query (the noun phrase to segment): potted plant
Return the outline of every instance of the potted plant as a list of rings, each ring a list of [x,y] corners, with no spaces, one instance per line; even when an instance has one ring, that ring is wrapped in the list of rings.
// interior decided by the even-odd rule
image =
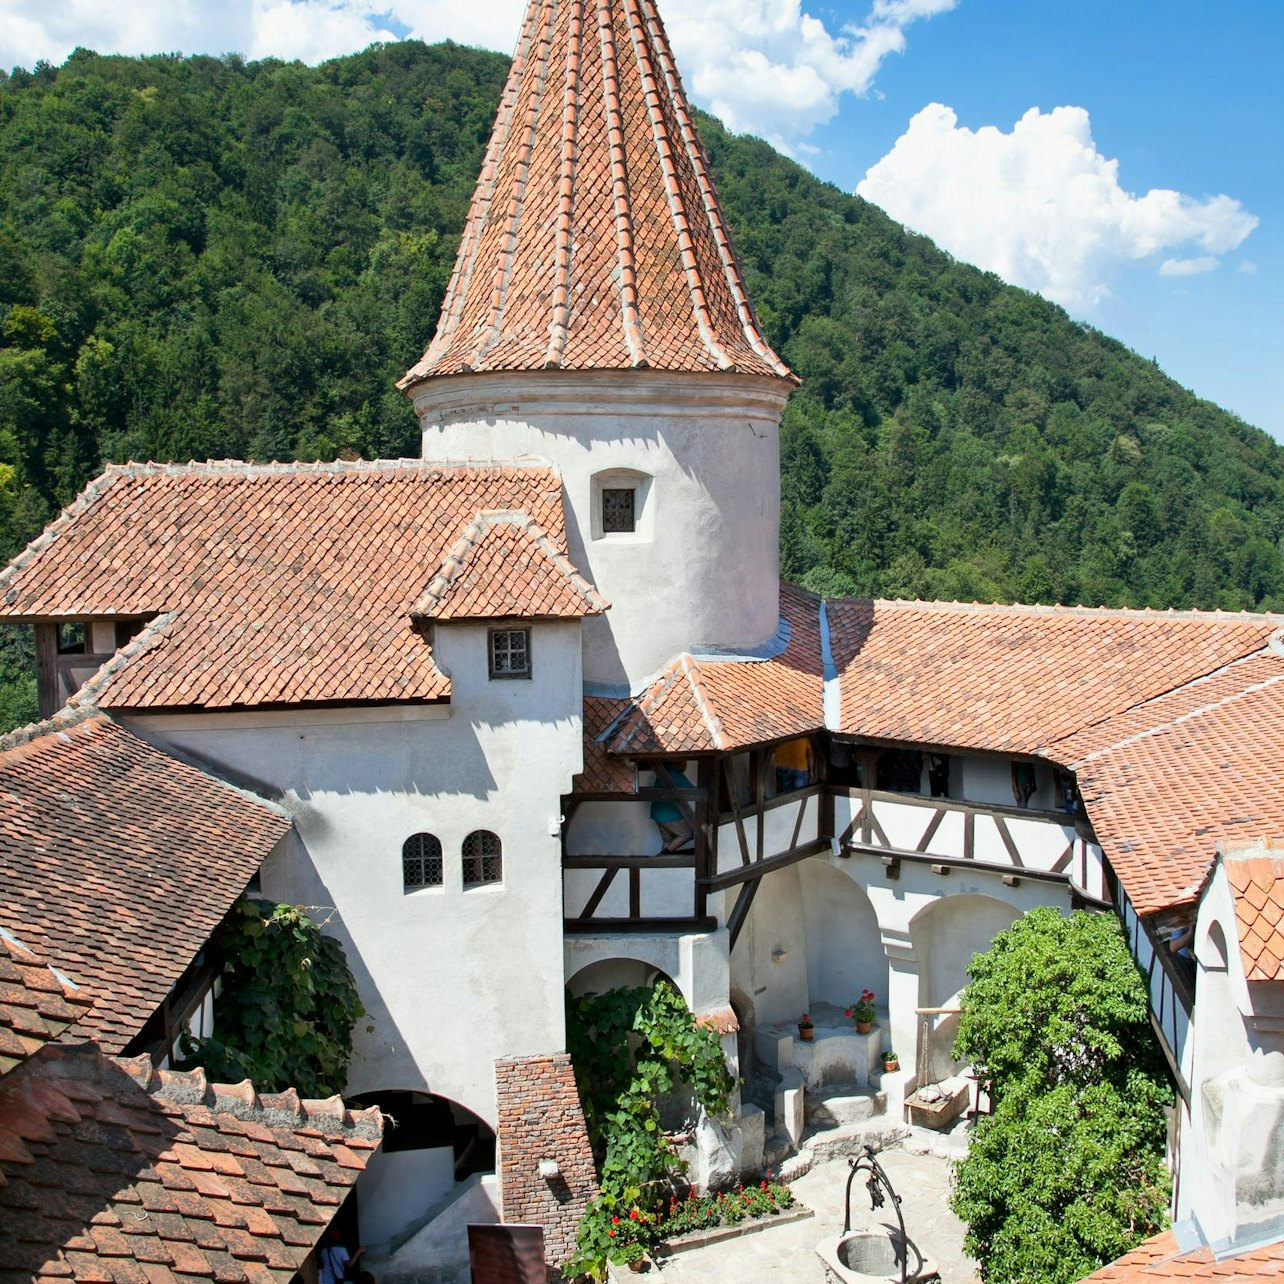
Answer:
[[[858,1034],[868,1034],[876,1017],[875,996],[874,992],[868,989],[864,989],[859,1000],[844,1011],[844,1015],[854,1020]]]
[[[882,1053],[882,1063],[884,1072],[892,1072],[899,1069],[899,1059],[897,1053],[893,1050],[888,1049]]]
[[[644,1268],[645,1251],[642,1244],[637,1241],[632,1241],[621,1246],[612,1253],[612,1260],[627,1267],[632,1272],[641,1272]]]
[[[803,1013],[798,1023],[799,1038],[803,1041],[813,1041],[814,1035],[814,1026],[808,1013]]]

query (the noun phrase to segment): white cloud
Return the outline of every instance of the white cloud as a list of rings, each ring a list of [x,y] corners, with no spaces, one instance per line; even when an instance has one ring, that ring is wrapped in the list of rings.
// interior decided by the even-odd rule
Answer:
[[[129,4],[107,4],[99,0],[0,0],[0,67],[33,66],[37,58],[59,63],[78,45],[105,53],[240,52],[251,58],[270,56],[314,62],[357,50],[402,31],[431,42],[446,39],[508,52],[515,48],[526,0],[234,0],[129,0]],[[759,134],[785,150],[800,150],[808,131],[835,116],[843,93],[867,94],[884,59],[905,49],[907,26],[954,8],[959,0],[872,0],[864,25],[849,25],[834,31],[802,8],[802,0],[664,0],[664,16],[688,92],[734,130]]]
[[[1211,272],[1219,266],[1220,260],[1212,254],[1190,258],[1166,258],[1159,266],[1158,275],[1168,277],[1177,277],[1199,275]]]
[[[867,94],[884,59],[906,48],[905,28],[912,22],[954,9],[958,0],[874,0],[864,26],[848,25],[834,35],[819,19],[803,11],[800,0],[667,0],[664,17],[688,92],[735,131],[757,133],[788,152],[811,130],[836,115],[842,93]]]
[[[1109,280],[1121,264],[1187,246],[1204,252],[1202,256],[1166,259],[1165,275],[1186,275],[1216,267],[1218,256],[1238,246],[1259,223],[1238,201],[1224,195],[1201,200],[1159,188],[1135,197],[1119,184],[1118,163],[1098,153],[1085,109],[1061,106],[1045,114],[1031,107],[1008,134],[990,125],[974,131],[959,126],[954,110],[936,102],[919,111],[889,153],[870,169],[856,190],[900,221],[932,238],[951,253],[1078,311],[1090,311],[1109,295]]]
[[[1240,274],[1252,276],[1257,274],[1258,268],[1256,262],[1249,260],[1242,260],[1238,265],[1236,269]]]

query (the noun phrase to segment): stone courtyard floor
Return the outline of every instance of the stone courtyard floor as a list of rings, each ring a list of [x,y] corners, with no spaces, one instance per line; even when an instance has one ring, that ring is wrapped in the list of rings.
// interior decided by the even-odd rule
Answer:
[[[824,1284],[825,1272],[815,1247],[824,1239],[836,1241],[843,1227],[845,1188],[850,1168],[845,1157],[823,1160],[790,1184],[799,1201],[814,1211],[814,1217],[693,1249],[664,1259],[645,1275],[622,1278],[650,1280],[655,1284],[794,1284]],[[923,1149],[912,1137],[904,1146],[883,1151],[878,1157],[899,1195],[909,1239],[937,1266],[942,1284],[980,1284],[973,1262],[962,1252],[963,1226],[948,1208],[951,1164],[938,1154],[912,1152]],[[888,1205],[872,1214],[862,1172],[852,1187],[852,1225],[854,1229],[888,1223],[894,1227],[897,1219]]]

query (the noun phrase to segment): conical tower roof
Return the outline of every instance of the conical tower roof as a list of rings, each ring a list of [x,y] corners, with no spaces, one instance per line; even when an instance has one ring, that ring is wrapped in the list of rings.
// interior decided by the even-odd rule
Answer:
[[[639,368],[686,372],[729,371],[794,378],[763,337],[754,316],[665,33],[653,0],[531,0],[436,333],[423,358],[400,382],[403,390],[435,375],[546,369],[581,371]]]

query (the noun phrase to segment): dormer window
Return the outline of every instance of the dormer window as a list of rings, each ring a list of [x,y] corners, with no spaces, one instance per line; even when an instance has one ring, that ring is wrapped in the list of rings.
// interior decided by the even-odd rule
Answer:
[[[531,673],[530,628],[503,628],[489,630],[489,673],[491,678],[529,678]]]

